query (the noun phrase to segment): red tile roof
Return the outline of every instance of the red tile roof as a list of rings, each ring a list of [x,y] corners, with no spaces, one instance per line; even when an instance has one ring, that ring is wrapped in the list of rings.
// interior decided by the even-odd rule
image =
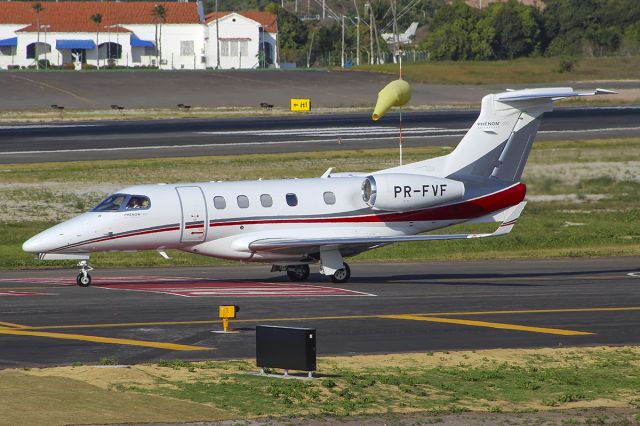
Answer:
[[[107,31],[106,26],[118,24],[155,24],[151,9],[156,5],[162,5],[167,9],[166,24],[195,24],[200,23],[196,3],[143,2],[139,1],[129,2],[118,2],[106,1],[102,2],[86,1],[73,1],[53,2],[41,1],[43,9],[40,13],[40,25],[51,25],[46,31],[53,32],[96,32],[96,24],[89,20],[91,16],[98,13],[102,15],[101,31]],[[27,26],[19,31],[37,31],[36,14],[32,6],[32,2],[9,2],[1,1],[0,6],[0,24],[23,24]],[[111,31],[127,31],[114,27]]]
[[[259,23],[264,27],[266,32],[273,33],[278,33],[277,20],[276,15],[267,12],[253,11],[243,11],[241,12],[214,12],[206,15],[205,20],[206,23],[222,18],[232,13],[236,13],[247,18],[255,21]]]

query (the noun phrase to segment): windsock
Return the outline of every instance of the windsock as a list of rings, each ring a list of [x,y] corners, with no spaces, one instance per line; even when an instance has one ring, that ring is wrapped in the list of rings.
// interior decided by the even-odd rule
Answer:
[[[374,111],[371,118],[375,121],[379,120],[392,106],[402,106],[408,103],[411,98],[411,89],[409,83],[401,79],[399,79],[391,82],[378,93],[378,97]]]

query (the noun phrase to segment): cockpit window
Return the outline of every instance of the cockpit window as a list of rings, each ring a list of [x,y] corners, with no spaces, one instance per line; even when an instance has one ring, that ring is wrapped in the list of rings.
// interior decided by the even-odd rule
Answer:
[[[129,198],[125,210],[140,209],[148,209],[150,206],[149,198],[144,196],[140,196],[134,195]]]
[[[148,197],[135,195],[121,194],[115,194],[108,197],[94,208],[92,212],[101,212],[116,211],[140,209],[141,210],[148,209],[150,206],[150,201]]]
[[[128,196],[124,194],[115,194],[108,197],[99,204],[93,209],[94,212],[117,211],[122,207]]]

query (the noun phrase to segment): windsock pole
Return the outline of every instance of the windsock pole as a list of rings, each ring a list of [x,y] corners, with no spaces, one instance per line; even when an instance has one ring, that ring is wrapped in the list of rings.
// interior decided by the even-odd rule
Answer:
[[[402,106],[400,106],[399,109],[399,161],[401,167],[403,164],[402,137]],[[400,54],[398,55],[399,61],[399,77],[402,81],[403,74],[402,76],[402,55]],[[398,51],[399,53],[399,48]]]

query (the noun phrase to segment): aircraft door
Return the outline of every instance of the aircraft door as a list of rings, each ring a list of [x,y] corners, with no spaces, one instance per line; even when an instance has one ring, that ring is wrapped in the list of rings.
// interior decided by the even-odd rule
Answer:
[[[200,187],[194,186],[176,187],[180,199],[182,214],[182,228],[181,242],[185,243],[198,242],[204,241],[207,233],[207,210],[205,197]]]

